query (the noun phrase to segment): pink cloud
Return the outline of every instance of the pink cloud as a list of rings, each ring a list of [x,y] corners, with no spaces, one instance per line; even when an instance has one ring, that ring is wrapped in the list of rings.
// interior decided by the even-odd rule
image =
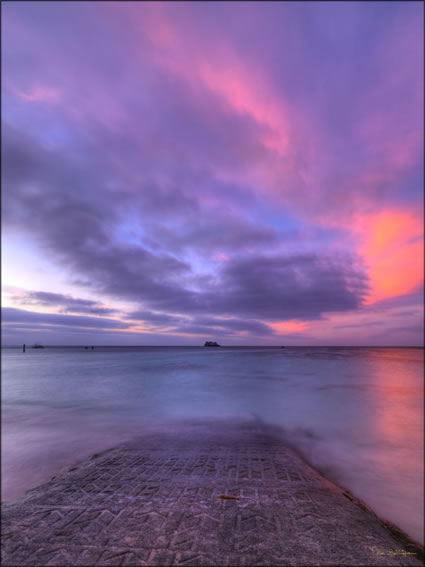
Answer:
[[[26,102],[58,103],[62,96],[61,92],[59,89],[51,87],[35,86],[29,92],[25,92],[14,89],[15,93],[18,97]]]
[[[223,262],[224,262],[230,259],[229,255],[225,254],[226,253],[216,252],[212,257],[213,260]]]
[[[296,333],[303,333],[309,329],[309,324],[303,321],[292,320],[290,321],[285,321],[273,323],[266,323],[279,334]]]
[[[202,96],[199,86],[217,96],[231,111],[248,116],[265,130],[260,134],[260,141],[266,148],[283,156],[287,155],[289,148],[289,132],[288,111],[283,100],[277,96],[270,87],[266,76],[258,66],[248,65],[237,53],[230,42],[216,37],[212,45],[210,38],[200,35],[192,21],[190,11],[185,12],[185,19],[181,18],[177,21],[172,17],[170,8],[166,4],[148,2],[137,7],[126,5],[127,10],[137,21],[143,35],[149,39],[153,49],[151,56],[154,63],[184,79],[192,90],[192,96]]]

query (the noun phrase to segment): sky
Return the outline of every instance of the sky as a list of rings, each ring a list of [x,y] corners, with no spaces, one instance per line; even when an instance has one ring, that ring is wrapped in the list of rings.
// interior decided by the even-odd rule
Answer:
[[[38,342],[47,345],[202,345],[205,340],[216,340],[223,345],[300,345],[423,346],[424,35],[422,2],[9,2],[2,3],[2,338],[4,345]]]

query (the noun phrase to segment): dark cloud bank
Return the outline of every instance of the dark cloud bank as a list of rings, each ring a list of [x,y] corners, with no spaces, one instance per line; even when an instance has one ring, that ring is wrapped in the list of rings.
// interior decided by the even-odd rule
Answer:
[[[163,222],[155,222],[158,204],[158,186],[147,183],[129,199],[109,186],[105,178],[85,163],[74,161],[60,152],[45,149],[7,125],[3,145],[5,223],[22,228],[71,272],[73,277],[85,281],[89,290],[138,304],[141,309],[124,315],[130,323],[91,317],[39,314],[11,309],[5,311],[5,321],[18,323],[28,321],[60,325],[74,325],[124,329],[135,322],[142,322],[155,328],[162,327],[172,328],[176,332],[205,334],[219,330],[221,334],[243,331],[255,336],[268,336],[275,332],[264,323],[292,319],[311,320],[321,318],[324,313],[353,310],[359,307],[368,288],[366,273],[358,259],[350,255],[291,254],[273,250],[273,231],[251,226],[242,220],[232,224],[227,213],[220,216],[202,211],[198,201],[192,196],[193,206],[164,213]],[[35,304],[58,307],[62,313],[83,313],[93,315],[114,315],[116,310],[105,307],[99,302],[33,290],[19,300],[25,308]],[[217,263],[214,272],[199,274],[184,254],[185,247],[191,247],[199,258],[208,257],[215,246],[233,250],[228,260]],[[149,219],[144,226],[144,236],[137,242],[116,238],[122,217],[129,208],[143,219]],[[171,253],[168,245],[176,223],[181,225],[190,220],[193,210],[198,210],[199,241],[189,229],[183,235],[175,229],[176,242],[186,240]],[[241,243],[251,240],[262,246],[247,253]],[[166,234],[162,243],[160,233]]]

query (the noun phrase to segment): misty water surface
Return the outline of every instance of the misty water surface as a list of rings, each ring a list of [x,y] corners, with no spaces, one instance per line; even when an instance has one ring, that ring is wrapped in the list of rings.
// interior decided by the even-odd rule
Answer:
[[[381,517],[391,520],[419,541],[423,541],[423,349],[391,348],[230,348],[214,349],[175,347],[97,348],[93,351],[82,348],[49,348],[37,350],[2,349],[2,499],[10,501],[83,458],[141,434],[152,427],[190,419],[256,419],[282,427],[282,438],[302,452],[311,464],[367,502]]]

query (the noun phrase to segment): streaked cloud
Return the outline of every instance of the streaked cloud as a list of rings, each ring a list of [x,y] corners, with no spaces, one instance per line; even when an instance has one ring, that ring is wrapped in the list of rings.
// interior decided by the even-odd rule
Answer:
[[[5,324],[21,325],[54,326],[93,328],[121,329],[128,328],[128,324],[111,319],[96,317],[57,314],[53,313],[41,313],[29,311],[21,309],[11,308],[2,308],[2,319]]]
[[[27,291],[23,290],[20,294],[12,297],[12,301],[17,304],[33,306],[45,306],[59,308],[62,313],[85,313],[95,315],[111,315],[119,312],[115,309],[104,306],[98,302],[91,300],[75,298],[71,296],[56,293],[39,291]]]

